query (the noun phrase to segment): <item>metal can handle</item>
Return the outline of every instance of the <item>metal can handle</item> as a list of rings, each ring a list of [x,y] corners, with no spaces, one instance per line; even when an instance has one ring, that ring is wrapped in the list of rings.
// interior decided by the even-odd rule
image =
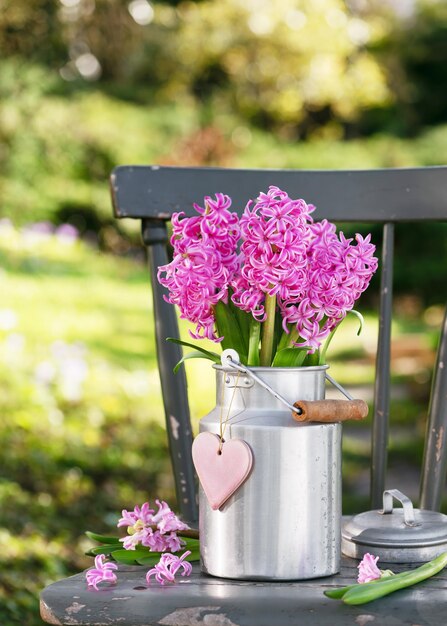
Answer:
[[[227,349],[222,352],[221,360],[222,366],[229,366],[247,375],[264,388],[283,404],[292,411],[295,419],[300,416],[306,413],[305,408],[300,406],[296,403],[293,405],[289,402],[256,374],[248,367],[240,363],[239,353],[232,349]],[[361,401],[355,401],[353,397],[338,383],[325,372],[326,379],[351,401],[354,406],[350,407],[351,411],[347,411],[345,406],[339,407],[337,419],[329,418],[322,420],[328,422],[349,419],[362,419],[366,416],[367,410],[367,405]],[[351,414],[354,407],[357,417],[353,417]],[[363,403],[360,409],[355,403]],[[318,418],[316,419],[310,419],[307,421],[320,421]],[[329,401],[336,404],[338,401]],[[320,402],[322,405],[325,401]],[[344,405],[348,403],[340,403]]]
[[[245,365],[241,365],[238,353],[232,349],[227,349],[223,351],[221,358],[221,362],[223,366],[229,366],[251,377],[256,382],[270,393],[288,408],[293,411],[298,410],[283,397]]]

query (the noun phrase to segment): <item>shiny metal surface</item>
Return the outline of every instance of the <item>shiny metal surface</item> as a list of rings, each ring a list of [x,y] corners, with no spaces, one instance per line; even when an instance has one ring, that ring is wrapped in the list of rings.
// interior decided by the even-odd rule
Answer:
[[[251,446],[254,457],[254,467],[248,479],[220,510],[211,510],[201,488],[199,501],[202,569],[207,573],[221,577],[242,579],[281,580],[306,579],[329,575],[339,571],[340,562],[341,512],[341,424],[300,424],[293,420],[291,413],[265,389],[256,384],[248,389],[234,383],[234,370],[214,365],[217,372],[217,407],[201,421],[200,430],[218,433],[220,417],[225,420],[232,405],[224,439],[241,438]],[[302,368],[252,368],[256,373],[290,403],[297,399],[316,400],[324,398],[325,374],[327,366]],[[229,370],[232,375],[232,387],[227,387],[224,379]]]
[[[383,492],[383,507],[382,514],[385,515],[393,514],[393,498],[397,499],[401,503],[403,508],[404,524],[409,527],[414,527],[420,525],[415,520],[413,505],[410,498],[397,489],[390,489]]]

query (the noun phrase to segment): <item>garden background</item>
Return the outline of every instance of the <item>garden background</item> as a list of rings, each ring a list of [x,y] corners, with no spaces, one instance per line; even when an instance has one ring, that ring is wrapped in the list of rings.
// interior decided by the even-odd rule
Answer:
[[[90,565],[83,552],[90,546],[83,530],[112,531],[121,509],[160,496],[175,505],[166,444],[154,346],[150,290],[138,231],[133,224],[113,222],[108,186],[109,173],[116,164],[177,164],[243,167],[338,168],[400,167],[447,164],[447,4],[441,0],[150,0],[0,0],[0,624],[38,626],[38,592],[45,584]],[[447,279],[447,227],[407,225],[397,229],[390,466],[395,486],[416,497],[433,358],[445,300]],[[348,322],[332,348],[332,375],[370,400],[377,321],[372,311],[377,298],[377,280],[358,307],[366,314],[367,326],[359,340]],[[367,506],[369,424],[347,430],[344,442],[344,512],[358,511]],[[213,404],[212,376],[202,362],[187,364],[194,425]],[[380,245],[380,232],[372,227],[373,239]]]

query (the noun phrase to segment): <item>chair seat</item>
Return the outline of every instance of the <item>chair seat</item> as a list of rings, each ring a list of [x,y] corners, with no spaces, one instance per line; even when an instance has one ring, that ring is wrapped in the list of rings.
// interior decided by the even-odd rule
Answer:
[[[349,624],[356,626],[446,625],[447,575],[446,571],[420,584],[365,605],[348,606],[339,601],[326,598],[323,594],[324,589],[352,584],[356,578],[358,561],[343,557],[341,573],[334,576],[299,582],[236,581],[211,577],[200,573],[199,565],[195,563],[191,576],[173,585],[159,586],[155,581],[148,587],[145,578],[146,568],[119,566],[117,585],[101,588],[98,592],[87,588],[84,572],[50,585],[41,593],[41,616],[48,624],[91,626],[117,625],[122,626],[200,626],[286,626],[310,624],[317,626],[333,626]],[[392,565],[393,571],[398,572],[412,565]]]

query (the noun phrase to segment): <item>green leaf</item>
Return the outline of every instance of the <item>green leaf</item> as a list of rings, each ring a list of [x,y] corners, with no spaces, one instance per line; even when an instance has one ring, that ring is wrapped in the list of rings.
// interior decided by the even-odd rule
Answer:
[[[142,558],[138,558],[137,561],[138,565],[148,566],[150,567],[155,565],[159,562],[160,558],[160,554],[158,553],[151,553],[147,556]]]
[[[86,531],[85,533],[89,539],[90,539],[99,543],[104,544],[118,544],[119,540],[118,537],[116,537],[106,536],[89,531]]]
[[[343,318],[340,322],[331,332],[328,336],[320,352],[319,365],[324,365],[326,362],[326,353],[335,333],[345,318]],[[354,315],[359,319],[359,328],[357,332],[357,336],[360,335],[363,328],[364,323],[364,319],[361,313],[353,309],[347,312]]]
[[[255,319],[251,316],[250,324],[249,329],[249,339],[248,358],[247,365],[252,366],[259,366],[259,347],[260,339],[261,323]]]
[[[92,548],[87,552],[86,551],[86,555],[91,556],[95,556],[99,554],[111,554],[116,551],[118,550],[122,550],[122,545],[121,543],[119,544],[110,544],[96,547]]]
[[[378,583],[384,580],[383,577],[378,579],[373,580],[368,583],[355,583],[351,585],[343,587],[325,590],[323,594],[332,599],[342,599],[345,594],[352,589],[366,584],[370,585],[376,583]],[[399,574],[391,574],[395,578],[401,578],[409,573],[407,571]]]
[[[358,318],[359,322],[359,328],[357,332],[357,336],[360,336],[361,333],[364,325],[364,320],[363,315],[359,312],[353,309],[347,312],[350,314],[351,314],[355,315]]]
[[[224,338],[221,344],[224,349],[231,348],[238,352],[241,362],[245,364],[247,360],[248,353],[246,347],[246,341],[242,335],[239,325],[235,316],[227,305],[220,301],[214,306],[214,312],[217,330],[219,335],[224,337]]]
[[[185,537],[181,538],[187,543],[184,547],[185,550],[192,550],[190,551],[198,550],[199,548],[200,543],[199,539],[191,538],[183,538]]]
[[[138,564],[146,566],[152,566],[158,563],[160,559],[160,553],[151,553],[146,557],[137,559]],[[192,562],[200,560],[200,554],[199,550],[195,550],[183,560],[187,561]]]
[[[230,288],[228,298],[228,307],[231,313],[234,317],[238,323],[242,339],[244,343],[244,353],[248,354],[249,348],[249,344],[250,326],[251,322],[254,318],[249,312],[243,311],[239,308],[235,306],[231,299],[232,291]]]
[[[185,560],[192,562],[200,560],[200,551],[198,550],[191,550],[191,554],[186,557]]]
[[[397,575],[391,576],[367,583],[355,585],[344,594],[342,598],[343,602],[349,605],[358,605],[370,602],[394,592],[408,587],[420,582],[438,573],[445,567],[447,560],[447,552],[440,555],[440,556],[418,568],[406,572],[401,576]]]
[[[192,359],[198,359],[198,358],[211,360],[216,363],[221,363],[220,357],[218,361],[214,358],[205,354],[201,351],[194,351],[189,353],[188,353],[182,357],[180,361],[176,364],[173,370],[174,373],[177,373],[182,364],[187,360]]]
[[[321,351],[317,350],[313,353],[309,354],[307,354],[305,359],[302,365],[306,367],[311,366],[318,366],[320,363],[320,352]]]
[[[278,351],[275,356],[272,365],[274,367],[300,367],[303,363],[306,357],[307,353],[307,348],[285,348]]]
[[[112,555],[114,559],[120,563],[127,564],[138,564],[138,561],[146,558],[150,555],[158,555],[157,561],[159,560],[162,553],[156,552],[151,553],[148,549],[146,550],[130,550],[123,549],[114,551]]]
[[[293,343],[298,341],[299,337],[298,332],[295,325],[289,324],[288,325],[289,332],[288,333],[283,330],[282,334],[279,340],[276,350],[279,351],[288,348],[294,348]]]
[[[329,346],[337,329],[339,325],[333,329],[327,337],[325,342],[323,346],[320,351],[319,364],[320,365],[322,365],[326,364],[326,353]]]
[[[189,347],[201,352],[209,358],[217,363],[221,362],[220,354],[205,349],[195,344],[181,340],[176,338],[169,337],[165,340],[176,344]]]

